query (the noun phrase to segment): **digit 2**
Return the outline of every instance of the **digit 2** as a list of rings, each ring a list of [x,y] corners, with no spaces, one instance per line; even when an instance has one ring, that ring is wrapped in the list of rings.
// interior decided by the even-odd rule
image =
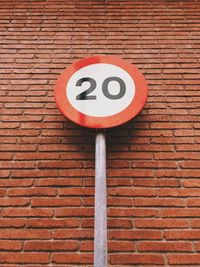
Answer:
[[[91,78],[85,77],[86,78],[82,78],[77,81],[76,86],[83,86],[81,85],[85,82],[89,82],[90,83],[90,87],[85,91],[76,96],[76,100],[95,100],[96,98],[96,96],[94,95],[89,95],[91,92],[95,90],[96,86],[96,82],[95,80]]]

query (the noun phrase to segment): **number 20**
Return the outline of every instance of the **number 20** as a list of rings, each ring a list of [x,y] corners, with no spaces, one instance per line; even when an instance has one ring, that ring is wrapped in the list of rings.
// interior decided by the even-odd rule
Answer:
[[[107,77],[103,82],[102,87],[102,91],[105,97],[114,100],[122,98],[125,95],[126,91],[126,86],[124,82],[121,78],[117,77]],[[87,77],[79,79],[76,83],[76,86],[83,86],[81,85],[85,82],[89,82],[90,83],[90,87],[88,89],[81,93],[76,96],[76,100],[94,100],[98,97],[95,95],[91,95],[90,93],[94,91],[97,85],[96,81],[94,79]],[[118,83],[120,87],[119,93],[115,94],[111,94],[109,91],[108,84],[112,81],[118,82]]]

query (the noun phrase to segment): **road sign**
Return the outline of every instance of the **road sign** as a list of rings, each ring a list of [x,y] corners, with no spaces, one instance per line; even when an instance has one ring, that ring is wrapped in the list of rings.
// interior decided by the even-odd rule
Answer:
[[[64,71],[57,80],[55,88],[55,99],[58,107],[65,117],[78,124],[86,127],[99,129],[118,126],[128,121],[134,117],[142,110],[147,98],[147,85],[143,76],[135,66],[117,57],[105,56],[94,56],[77,61]],[[106,181],[106,145],[105,132],[102,130],[96,133],[95,152],[95,225],[94,248],[94,267],[107,267],[107,204]]]
[[[56,83],[55,90],[55,99],[58,107],[62,114],[70,120],[82,126],[93,128],[108,128],[121,125],[134,117],[142,110],[147,98],[147,85],[143,76],[136,67],[128,62],[117,57],[107,56],[92,56],[94,57],[85,58],[75,62],[61,74]]]

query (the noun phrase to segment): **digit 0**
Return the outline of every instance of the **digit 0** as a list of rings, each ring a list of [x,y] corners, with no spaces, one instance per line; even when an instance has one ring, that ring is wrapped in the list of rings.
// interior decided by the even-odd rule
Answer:
[[[102,89],[103,93],[107,98],[112,99],[118,99],[122,98],[125,94],[126,90],[126,86],[124,82],[121,78],[117,77],[110,77],[106,79],[105,79],[102,85]],[[109,91],[109,83],[113,81],[119,83],[120,87],[119,93],[117,94],[111,94]]]

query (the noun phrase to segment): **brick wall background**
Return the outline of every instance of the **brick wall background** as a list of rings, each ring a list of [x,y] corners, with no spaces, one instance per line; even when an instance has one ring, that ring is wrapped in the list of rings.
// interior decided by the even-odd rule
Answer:
[[[149,84],[149,98],[144,110],[135,120],[117,129],[107,131],[108,153],[108,210],[109,266],[199,266],[200,258],[200,161],[200,110],[200,73],[199,69],[200,49],[200,9],[198,0],[154,0],[150,1],[138,0],[85,0],[68,1],[60,0],[1,0],[0,5],[0,110],[0,178],[0,267],[27,266],[31,267],[44,266],[58,267],[65,266],[93,266],[93,222],[94,200],[94,131],[81,128],[66,120],[58,111],[55,105],[53,95],[53,87],[58,76],[66,67],[77,59],[96,54],[118,55],[136,65],[143,73]]]

